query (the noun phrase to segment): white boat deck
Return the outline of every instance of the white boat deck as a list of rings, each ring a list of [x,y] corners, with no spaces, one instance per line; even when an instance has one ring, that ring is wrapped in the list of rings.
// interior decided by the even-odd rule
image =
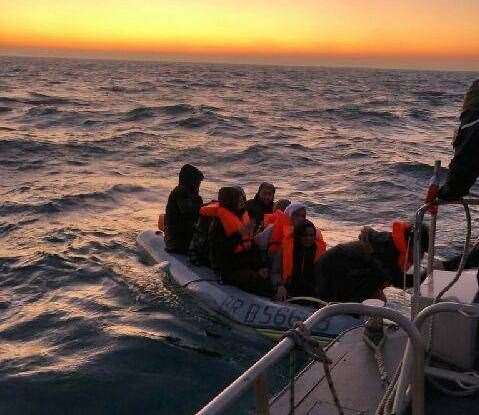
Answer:
[[[362,338],[363,328],[358,328],[348,333],[339,341],[332,346],[327,353],[329,358],[334,362],[330,367],[332,376],[341,405],[346,415],[357,415],[374,414],[385,389],[380,378],[376,361],[372,351],[364,342]],[[295,414],[322,415],[337,415],[337,410],[330,392],[321,363],[311,363],[295,380]],[[386,330],[387,339],[384,350],[385,364],[388,377],[392,376],[402,356],[407,337],[402,331],[390,328]],[[290,414],[290,387],[288,386],[272,401],[270,411],[274,415]]]

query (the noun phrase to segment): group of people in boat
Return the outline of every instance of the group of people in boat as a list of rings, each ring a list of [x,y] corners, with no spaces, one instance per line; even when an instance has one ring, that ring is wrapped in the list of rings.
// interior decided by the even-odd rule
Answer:
[[[321,231],[308,218],[307,208],[304,204],[282,199],[275,201],[276,188],[273,184],[265,182],[260,185],[254,198],[248,200],[242,187],[222,187],[218,193],[217,200],[204,204],[199,192],[200,185],[204,177],[201,171],[189,163],[182,167],[179,176],[179,184],[171,193],[168,200],[164,220],[164,233],[166,250],[171,253],[187,255],[194,265],[208,266],[217,271],[224,283],[236,286],[248,292],[283,300],[290,296],[299,297],[317,297],[327,301],[361,301],[368,298],[382,296],[382,289],[387,285],[403,286],[403,272],[411,266],[412,250],[409,244],[412,233],[411,225],[402,221],[394,222],[391,232],[378,232],[371,228],[363,228],[358,240],[338,245],[328,250]],[[422,250],[426,252],[428,239],[426,229],[423,233]]]
[[[204,204],[199,192],[204,175],[197,167],[187,164],[180,169],[178,186],[169,195],[164,218],[164,234],[166,251],[187,256],[194,265],[211,267],[218,273],[225,284],[231,284],[249,292],[283,301],[289,296],[314,297],[333,302],[360,302],[369,298],[384,298],[383,290],[386,286],[407,287],[412,286],[412,277],[406,274],[412,264],[413,253],[412,244],[413,229],[410,223],[400,220],[394,221],[390,230],[381,232],[365,226],[356,240],[328,248],[321,231],[308,218],[308,209],[304,204],[283,199],[275,200],[276,190],[273,184],[265,182],[260,185],[254,198],[248,200],[243,189],[237,186],[219,188],[217,200]],[[460,127],[453,143],[455,154],[451,162],[446,182],[433,197],[445,200],[457,200],[468,193],[479,173],[479,79],[473,83],[465,98]],[[420,249],[422,256],[428,249],[428,229],[423,225]],[[444,269],[454,269],[458,262],[457,257],[441,264]],[[469,260],[477,262],[479,254],[475,251]]]

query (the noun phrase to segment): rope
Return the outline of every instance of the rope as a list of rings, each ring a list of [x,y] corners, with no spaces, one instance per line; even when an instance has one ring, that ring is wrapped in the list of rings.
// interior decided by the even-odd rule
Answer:
[[[373,354],[376,361],[377,366],[380,377],[384,385],[389,384],[388,379],[388,375],[387,371],[385,367],[383,351],[385,343],[386,337],[383,333],[382,337],[377,344],[368,334],[364,333],[363,336],[363,340],[367,346],[371,348],[374,354]]]
[[[392,378],[383,396],[375,413],[375,415],[387,415],[391,414],[392,410],[393,403],[395,398],[397,388],[397,384],[401,371],[402,365],[402,361],[400,361]]]
[[[462,200],[462,204],[465,210],[467,228],[462,257],[455,276],[453,280],[442,289],[438,295],[434,298],[433,303],[434,304],[438,303],[447,291],[449,291],[457,282],[460,278],[465,267],[469,253],[469,249],[471,236],[471,219],[470,210],[468,204],[463,201]],[[426,350],[428,354],[427,362],[429,365],[431,358],[431,353],[433,345],[433,338],[434,316],[432,316],[429,321],[428,334],[428,338]]]
[[[306,328],[302,322],[296,322],[294,329],[289,330],[284,334],[283,338],[289,337],[294,342],[296,347],[302,350],[315,361],[323,364],[324,371],[327,382],[336,407],[339,415],[344,415],[344,412],[340,403],[338,396],[331,374],[329,366],[333,363],[326,354],[321,344],[312,338],[310,331]]]
[[[469,207],[467,203],[462,199],[462,204],[465,210],[467,227],[466,236],[464,244],[463,254],[455,277],[437,296],[434,301],[434,304],[438,302],[442,298],[444,294],[452,288],[457,282],[460,278],[465,267],[469,254],[469,249],[471,237],[471,216]]]

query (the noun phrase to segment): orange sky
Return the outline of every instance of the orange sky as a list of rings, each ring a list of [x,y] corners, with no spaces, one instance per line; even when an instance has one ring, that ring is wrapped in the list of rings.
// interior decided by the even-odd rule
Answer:
[[[180,59],[301,64],[362,64],[374,66],[416,66],[479,70],[479,0],[222,0],[0,0],[0,51],[4,53],[62,54],[69,55],[83,54],[110,57],[176,58]]]

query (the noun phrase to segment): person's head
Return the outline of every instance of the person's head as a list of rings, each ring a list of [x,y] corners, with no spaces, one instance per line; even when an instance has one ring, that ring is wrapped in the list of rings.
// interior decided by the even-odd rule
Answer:
[[[182,165],[179,175],[179,184],[190,191],[192,194],[198,194],[201,182],[204,178],[203,174],[200,170],[193,166],[189,164]]]
[[[308,220],[304,220],[295,225],[294,230],[294,236],[296,243],[299,243],[301,247],[306,248],[304,249],[310,248],[314,245],[316,236],[316,229],[314,224]]]
[[[285,210],[284,212],[291,220],[294,226],[298,224],[302,221],[306,220],[306,206],[301,203],[291,203]]]
[[[236,212],[240,209],[237,208],[241,205],[240,204],[243,197],[240,190],[236,187],[221,187],[218,193],[218,201],[220,206],[231,211]]]
[[[235,187],[238,191],[240,193],[240,197],[238,203],[238,210],[244,210],[246,205],[247,198],[246,194],[244,190],[241,186],[235,186]]]
[[[274,185],[266,182],[263,182],[260,186],[258,190],[257,196],[262,203],[266,206],[271,206],[273,203],[275,191],[275,189]]]
[[[283,213],[289,205],[291,205],[291,201],[287,199],[281,199],[277,201],[276,201],[274,205],[274,210],[281,210]]]
[[[472,83],[472,84],[466,94],[464,100],[463,107],[463,111],[479,111],[479,78]]]

